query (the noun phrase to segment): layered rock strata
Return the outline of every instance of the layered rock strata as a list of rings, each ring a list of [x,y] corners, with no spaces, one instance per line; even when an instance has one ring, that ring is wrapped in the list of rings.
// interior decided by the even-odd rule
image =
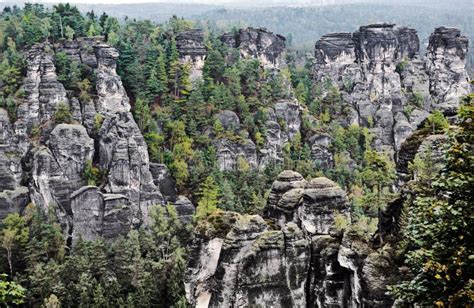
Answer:
[[[258,59],[265,68],[278,68],[284,63],[284,52],[286,45],[286,40],[283,36],[276,34],[276,35],[264,28],[254,29],[256,28],[247,27],[249,28],[241,29],[235,33],[226,33],[220,36],[221,41],[229,47],[239,49],[241,57],[246,58],[253,58]]]
[[[375,252],[365,243],[338,232],[335,227],[336,215],[348,216],[349,205],[345,192],[334,183],[326,178],[315,178],[308,182],[298,173],[288,170],[281,173],[273,184],[266,207],[264,219],[257,215],[241,215],[229,212],[219,212],[212,215],[204,226],[198,226],[196,236],[191,246],[190,255],[185,281],[186,292],[189,302],[196,307],[240,307],[244,306],[273,307],[354,307],[359,306],[386,307],[393,302],[385,293],[387,285],[396,279],[396,268],[390,259]]]
[[[29,201],[45,211],[51,210],[55,213],[67,237],[93,239],[99,236],[109,240],[126,233],[133,226],[147,223],[150,206],[163,204],[165,201],[157,185],[163,180],[153,178],[151,171],[146,143],[130,111],[129,99],[116,70],[117,50],[103,43],[103,38],[97,37],[60,42],[53,46],[48,43],[35,44],[26,54],[27,71],[22,90],[26,94],[17,103],[16,121],[12,124],[7,112],[0,108],[0,219],[12,212],[21,212]],[[93,88],[87,97],[76,97],[74,91],[67,91],[58,79],[54,62],[56,52],[64,52],[70,60],[82,65],[85,71],[95,75]],[[61,105],[70,110],[73,124],[55,124],[55,116]],[[87,166],[98,166],[101,175],[93,181],[99,186],[87,186],[85,171]],[[192,205],[181,200],[179,204],[187,218],[193,210]],[[176,196],[168,186],[169,200],[175,202]]]
[[[343,125],[354,124],[369,127],[375,136],[374,145],[379,149],[385,149],[392,152],[397,152],[407,137],[412,134],[432,110],[441,110],[450,115],[454,113],[458,106],[460,97],[469,93],[468,77],[465,68],[468,41],[457,29],[444,27],[436,28],[430,38],[426,56],[422,58],[419,53],[419,40],[416,30],[391,24],[375,24],[362,27],[355,33],[336,33],[323,36],[315,45],[315,64],[313,70],[314,79],[317,84],[330,85],[323,92],[335,86],[340,93],[343,112],[334,118]],[[348,124],[347,117],[351,119]]]
[[[188,63],[191,67],[190,78],[192,82],[202,77],[202,71],[207,54],[207,50],[204,44],[204,35],[202,29],[192,29],[186,31],[180,32],[176,37],[176,43],[178,50],[180,54],[180,59],[182,63]]]

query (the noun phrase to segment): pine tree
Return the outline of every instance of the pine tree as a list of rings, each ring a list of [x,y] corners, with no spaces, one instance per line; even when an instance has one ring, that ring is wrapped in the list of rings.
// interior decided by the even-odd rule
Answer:
[[[426,170],[424,166],[418,162],[416,167],[422,167],[422,170],[417,170],[418,178],[413,184],[413,193],[406,203],[408,216],[407,226],[403,231],[405,239],[409,243],[406,253],[406,261],[415,276],[409,281],[400,284],[391,290],[396,296],[410,303],[442,307],[466,307],[470,305],[474,296],[472,276],[474,268],[474,249],[472,244],[474,240],[474,220],[472,214],[474,210],[474,203],[472,199],[474,192],[474,148],[474,125],[472,120],[474,116],[474,96],[471,95],[460,109],[458,115],[458,127],[453,129],[452,137],[446,159],[447,165],[435,180],[431,170]]]
[[[204,182],[201,186],[199,194],[200,196],[198,203],[197,209],[196,216],[197,221],[206,220],[208,216],[217,210],[217,206],[220,202],[219,197],[219,191],[217,186],[212,176],[208,176]]]

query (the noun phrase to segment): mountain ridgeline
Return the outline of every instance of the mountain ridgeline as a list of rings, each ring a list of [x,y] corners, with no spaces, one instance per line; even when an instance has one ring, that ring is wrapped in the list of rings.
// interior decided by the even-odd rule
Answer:
[[[121,24],[116,18],[91,12],[84,16],[73,6],[60,4],[49,10],[33,3],[21,8],[5,8],[0,19],[1,60],[0,69],[0,259],[2,303],[32,306],[157,307],[387,307],[400,304],[470,305],[473,296],[472,275],[472,198],[474,178],[472,172],[473,98],[466,69],[469,41],[458,28],[438,27],[431,33],[426,53],[421,53],[417,30],[388,23],[369,24],[352,33],[329,33],[315,42],[314,55],[305,60],[286,48],[288,39],[263,28],[244,28],[225,33],[207,33],[186,20],[174,17],[159,26],[149,21],[129,20]]]

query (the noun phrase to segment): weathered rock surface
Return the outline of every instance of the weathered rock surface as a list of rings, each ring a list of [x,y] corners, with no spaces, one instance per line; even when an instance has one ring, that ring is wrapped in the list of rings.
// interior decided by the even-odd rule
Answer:
[[[19,215],[29,202],[30,198],[28,188],[23,186],[19,186],[14,190],[4,190],[0,192],[0,221],[2,221],[8,214],[13,213],[19,213]]]
[[[247,216],[239,216],[226,235],[221,238],[215,238],[207,242],[202,239],[196,240],[193,251],[198,254],[187,271],[187,278],[185,284],[188,298],[191,304],[197,307],[236,307],[249,306],[300,307],[306,305],[304,290],[308,264],[304,261],[308,258],[308,244],[301,231],[296,224],[290,223],[281,230],[269,230],[264,220],[259,216]]]
[[[180,32],[176,37],[176,43],[178,50],[180,54],[180,59],[182,63],[189,63],[191,66],[190,79],[194,81],[202,77],[202,71],[207,54],[207,50],[204,44],[204,38],[202,29],[192,29],[186,31]]]
[[[97,99],[95,103],[97,111],[102,114],[121,112],[126,112],[130,111],[129,99],[122,85],[121,79],[116,72],[116,61],[119,55],[117,50],[105,44],[96,44],[94,48],[97,60],[98,66],[96,70],[96,83]]]
[[[248,139],[241,139],[233,140],[226,138],[220,138],[222,139],[217,139],[214,143],[216,150],[217,159],[220,171],[232,170],[236,170],[239,158],[246,162],[253,169],[257,168],[258,164],[256,151],[256,147],[252,140]]]
[[[31,176],[30,189],[34,203],[44,209],[55,205],[65,210],[67,214],[71,214],[70,205],[70,196],[72,192],[85,184],[83,177],[83,173],[87,160],[92,161],[94,154],[94,148],[93,141],[88,135],[84,127],[76,124],[59,124],[52,130],[47,146],[42,146],[34,148],[31,152]]]
[[[332,142],[331,136],[327,134],[322,133],[320,134],[316,134],[310,137],[308,141],[311,146],[311,156],[316,166],[324,170],[331,169],[334,165],[334,158],[332,153],[330,149]]]
[[[263,28],[256,29],[250,27],[245,29],[241,29],[236,33],[225,33],[220,38],[222,42],[232,48],[238,48],[242,57],[259,59],[262,65],[267,68],[279,67],[283,62],[283,53],[286,45],[284,36],[274,34]]]
[[[172,176],[169,170],[165,164],[150,163],[150,171],[152,175],[154,184],[159,190],[162,194],[166,202],[167,201],[173,201],[177,199],[176,182]]]
[[[419,41],[416,30],[391,24],[374,24],[362,27],[355,33],[336,33],[323,36],[315,45],[315,62],[313,73],[315,82],[323,86],[323,96],[327,95],[331,87],[338,87],[343,106],[341,110],[354,110],[355,118],[348,123],[346,113],[337,115],[335,120],[343,125],[354,124],[369,127],[375,135],[374,146],[379,149],[398,152],[405,141],[428,115],[434,109],[441,110],[448,114],[453,114],[458,106],[460,97],[468,93],[469,89],[465,67],[468,41],[457,29],[440,27],[431,35],[426,57],[421,57],[419,53]]]
[[[22,151],[18,147],[17,141],[15,137],[15,133],[11,124],[8,113],[5,109],[0,108],[0,192],[4,190],[13,190],[21,184],[22,175],[21,160]]]
[[[345,192],[333,182],[325,178],[317,178],[308,182],[298,173],[287,170],[280,174],[273,184],[268,200],[265,215],[266,221],[259,216],[243,216],[228,212],[219,212],[209,219],[209,225],[197,228],[198,232],[191,246],[190,257],[185,280],[186,294],[191,305],[198,307],[240,307],[244,306],[273,307],[354,307],[367,305],[371,307],[388,307],[393,301],[385,294],[387,285],[394,282],[397,268],[390,259],[375,252],[364,243],[342,236],[334,227],[334,214],[346,215],[349,207]]]
[[[218,120],[221,124],[224,129],[224,130],[237,131],[240,129],[240,120],[238,116],[235,112],[228,110],[224,110],[219,112],[216,116],[216,120]]]
[[[124,236],[131,230],[131,222],[132,215],[129,201],[126,196],[122,195],[106,194],[101,193],[97,187],[93,186],[84,186],[71,194],[71,205],[73,220],[73,227],[72,236],[73,242],[80,238],[84,240],[93,240],[101,237],[107,240],[111,240],[120,236]]]
[[[275,103],[273,108],[268,108],[266,114],[267,119],[266,124],[266,133],[264,145],[258,152],[260,169],[264,169],[269,164],[282,162],[283,158],[282,152],[285,145],[286,144],[294,139],[297,135],[301,138],[300,128],[301,130],[301,107],[296,100],[284,99]]]
[[[460,29],[439,27],[432,34],[429,39],[429,44],[427,53],[430,82],[430,92],[433,97],[433,108],[440,109],[449,114],[454,114],[459,103],[459,97],[468,94],[470,90],[467,73],[465,68],[468,49],[468,41],[467,37],[461,35]]]
[[[163,198],[160,192],[153,182],[153,178],[149,168],[149,160],[146,143],[130,112],[118,112],[111,116],[106,118],[99,133],[99,145],[100,165],[102,170],[108,170],[108,179],[105,191],[109,193],[126,195],[132,204],[132,209],[135,217],[148,222],[148,207],[163,203]]]
[[[16,121],[12,124],[6,110],[0,108],[0,219],[12,212],[21,212],[29,201],[45,211],[54,210],[66,237],[92,239],[100,236],[110,241],[120,235],[125,235],[131,227],[148,223],[149,206],[162,205],[165,201],[158,186],[162,185],[167,194],[167,201],[176,201],[176,194],[173,181],[167,170],[158,168],[152,177],[146,143],[130,112],[129,98],[116,71],[117,50],[103,43],[102,36],[57,42],[54,46],[46,42],[35,45],[26,52],[27,74],[22,87],[25,94],[17,103]],[[58,80],[54,61],[56,52],[64,52],[71,61],[77,61],[86,71],[95,76],[87,101],[75,96],[74,91],[67,91]],[[61,103],[69,107],[74,124],[55,124],[54,115]],[[84,170],[89,161],[101,170],[94,180],[99,187],[85,186]],[[186,221],[190,220],[194,207],[181,197],[177,202]]]

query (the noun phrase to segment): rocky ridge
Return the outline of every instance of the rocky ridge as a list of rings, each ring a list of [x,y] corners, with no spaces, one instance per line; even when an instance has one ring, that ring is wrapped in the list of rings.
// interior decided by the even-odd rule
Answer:
[[[229,212],[219,212],[210,217],[209,224],[198,231],[192,244],[185,282],[188,301],[195,307],[239,307],[243,306],[278,307],[350,307],[366,305],[373,307],[386,307],[393,302],[385,293],[386,285],[398,277],[396,268],[390,259],[372,250],[369,245],[334,229],[336,215],[348,216],[349,203],[345,193],[338,185],[326,178],[317,178],[307,181],[298,173],[287,170],[280,174],[272,186],[263,218],[257,215],[241,215]]]
[[[127,233],[131,227],[148,222],[148,211],[150,206],[164,203],[165,199],[158,188],[170,180],[169,172],[165,170],[155,173],[155,179],[151,171],[146,143],[130,111],[129,99],[116,72],[117,50],[103,43],[102,37],[66,41],[53,45],[46,43],[35,44],[27,53],[27,75],[23,84],[24,99],[18,103],[17,120],[12,124],[5,110],[0,110],[1,147],[0,166],[1,187],[0,204],[0,219],[10,212],[21,212],[29,201],[45,211],[54,211],[66,235],[74,240],[80,237],[91,239],[101,236],[108,240]],[[89,98],[82,100],[71,91],[67,91],[57,78],[53,55],[58,52],[64,52],[71,61],[77,61],[96,76]],[[83,176],[86,165],[93,162],[99,165],[102,176],[97,186],[88,186]],[[68,107],[73,117],[73,124],[55,124],[55,114],[62,104]],[[191,203],[180,200],[180,207],[186,217],[195,210]],[[178,198],[168,187],[166,200],[173,202]]]
[[[342,98],[341,113],[334,118],[343,125],[353,124],[369,127],[376,137],[374,143],[378,149],[385,149],[393,153],[398,151],[405,140],[422,122],[432,110],[440,110],[449,115],[453,114],[457,108],[460,97],[469,93],[468,77],[465,68],[468,43],[467,38],[461,35],[459,30],[453,28],[439,27],[431,34],[426,56],[422,57],[419,52],[419,40],[416,30],[391,24],[375,24],[361,27],[356,33],[335,33],[324,36],[315,44],[315,62],[313,73],[315,82],[330,85],[323,90],[328,91],[331,86],[335,86]]]
[[[469,93],[468,76],[465,69],[468,42],[458,29],[439,27],[431,34],[426,56],[420,55],[420,43],[416,30],[391,24],[375,24],[361,27],[356,33],[334,33],[326,35],[316,42],[314,63],[312,71],[315,87],[320,93],[318,98],[322,112],[328,108],[332,121],[346,128],[352,125],[367,127],[374,137],[372,145],[375,149],[388,152],[397,161],[404,142],[423,122],[432,110],[440,110],[449,116],[454,114],[459,103],[459,98]],[[221,170],[228,170],[236,165],[236,156],[232,157],[225,153],[239,153],[253,167],[264,169],[268,164],[281,162],[283,158],[283,148],[298,134],[310,145],[312,158],[315,164],[324,170],[334,166],[334,155],[331,137],[325,131],[303,133],[302,122],[307,120],[312,126],[325,125],[308,114],[291,92],[289,97],[276,103],[266,111],[266,130],[264,144],[254,149],[247,146],[249,139],[241,143],[224,141],[217,144]],[[284,41],[280,41],[280,37],[265,30],[248,28],[237,32],[223,34],[220,38],[227,45],[240,50],[241,56],[258,58],[269,71],[283,68]],[[231,114],[219,114],[219,119],[222,123],[231,121],[240,126],[240,120]],[[272,53],[278,54],[279,61],[271,62]],[[272,66],[264,65],[270,63],[277,63]]]

